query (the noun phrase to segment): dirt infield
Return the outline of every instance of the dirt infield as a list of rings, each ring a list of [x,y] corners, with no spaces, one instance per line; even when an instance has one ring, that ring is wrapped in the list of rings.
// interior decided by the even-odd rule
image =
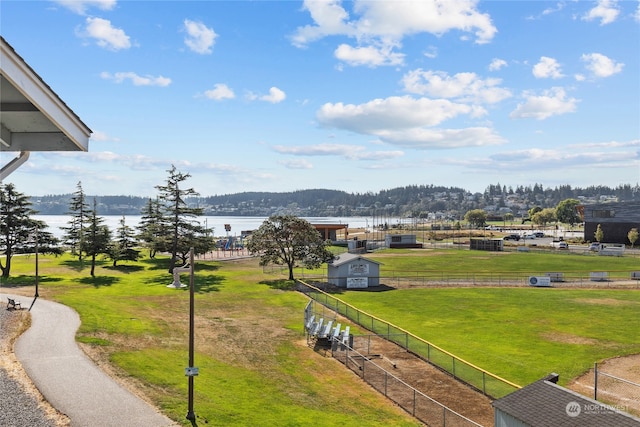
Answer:
[[[598,384],[598,400],[618,407],[627,412],[636,416],[640,416],[640,354],[628,356],[612,358],[598,364],[598,371],[620,378],[637,385],[630,384],[620,381],[614,381],[599,375]],[[593,399],[594,395],[594,369],[590,369],[587,373],[571,381],[566,387],[570,389]]]
[[[483,426],[493,426],[493,409],[490,398],[466,385],[420,358],[397,345],[383,338],[375,336],[355,336],[353,347],[370,361],[365,364],[361,357],[350,357],[349,366],[360,378],[364,375],[367,382],[378,391],[384,394],[411,413],[415,405],[416,411],[427,417],[432,413],[435,420],[441,420],[443,409],[426,399],[416,400],[414,393],[403,382],[453,411]],[[317,350],[323,351],[330,357],[332,352],[324,347],[316,346]],[[435,421],[429,425],[440,425]],[[382,370],[389,372],[386,376]]]

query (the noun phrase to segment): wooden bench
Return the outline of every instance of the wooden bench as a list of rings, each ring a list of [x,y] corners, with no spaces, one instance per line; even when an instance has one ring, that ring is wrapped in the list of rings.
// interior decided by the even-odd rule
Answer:
[[[593,281],[607,281],[608,279],[608,272],[604,272],[600,271],[601,272],[590,272],[590,280]]]
[[[8,298],[7,310],[11,309],[15,310],[22,309],[21,304],[20,302],[15,300],[16,299]]]

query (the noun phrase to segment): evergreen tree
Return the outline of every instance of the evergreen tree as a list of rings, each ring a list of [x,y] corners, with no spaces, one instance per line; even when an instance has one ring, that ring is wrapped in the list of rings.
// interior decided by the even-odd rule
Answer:
[[[138,238],[149,251],[149,256],[153,259],[158,251],[167,251],[169,247],[169,239],[167,239],[167,224],[165,224],[161,205],[158,199],[152,199],[150,198],[141,212],[141,219],[138,228]]]
[[[122,216],[116,231],[116,237],[109,248],[109,256],[113,262],[113,266],[116,267],[118,261],[136,261],[140,256],[140,251],[136,250],[135,248],[137,244],[133,228],[127,225],[126,224],[125,216]]]
[[[170,240],[168,250],[171,255],[169,269],[171,274],[176,263],[176,259],[179,255],[184,263],[190,248],[194,243],[193,239],[202,229],[194,218],[202,214],[202,208],[189,207],[185,201],[187,197],[192,197],[200,195],[195,190],[191,188],[184,189],[179,186],[190,177],[190,174],[184,174],[178,171],[173,164],[168,172],[168,176],[165,185],[155,186],[159,191],[159,199],[162,205],[163,215],[163,222],[168,226],[167,233]]]
[[[12,257],[17,253],[34,253],[37,245],[39,251],[43,253],[61,253],[58,240],[50,233],[45,231],[48,226],[42,221],[36,220],[30,217],[38,213],[32,209],[29,197],[17,191],[12,183],[0,187],[0,246],[4,251],[5,260],[4,266],[0,260],[0,268],[3,278],[8,278],[10,274]]]
[[[60,227],[64,232],[63,238],[64,244],[70,247],[72,255],[77,255],[79,260],[82,260],[83,255],[82,248],[84,244],[83,240],[85,235],[84,229],[90,219],[90,207],[86,202],[86,198],[80,180],[76,185],[76,190],[72,195],[69,205],[69,214],[71,218],[68,223],[69,227]]]
[[[103,224],[104,222],[104,218],[97,216],[97,203],[94,198],[93,209],[89,214],[87,225],[83,230],[82,245],[80,249],[82,251],[89,257],[91,257],[91,269],[90,273],[93,278],[95,275],[95,269],[96,259],[99,254],[104,254],[108,255],[111,244],[111,232],[107,226]]]

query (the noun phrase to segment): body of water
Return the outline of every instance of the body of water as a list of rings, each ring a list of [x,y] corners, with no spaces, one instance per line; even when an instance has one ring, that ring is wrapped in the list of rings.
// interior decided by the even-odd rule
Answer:
[[[244,231],[257,230],[268,217],[215,216],[201,216],[196,218],[202,225],[213,231],[213,235],[218,237],[227,236],[240,236]],[[386,219],[366,217],[302,217],[306,220],[313,224],[344,224],[351,228],[367,228],[370,230],[377,225],[385,223],[391,225],[400,223],[402,221],[397,218],[386,218]],[[66,215],[36,215],[32,218],[44,221],[49,227],[48,231],[58,238],[62,237],[63,233],[62,227],[68,227],[72,216]],[[101,216],[105,224],[114,232],[120,225],[121,215],[106,216]],[[138,226],[142,217],[138,215],[125,215],[125,224],[130,227],[134,228]],[[225,232],[225,224],[229,224],[231,228],[230,232]]]

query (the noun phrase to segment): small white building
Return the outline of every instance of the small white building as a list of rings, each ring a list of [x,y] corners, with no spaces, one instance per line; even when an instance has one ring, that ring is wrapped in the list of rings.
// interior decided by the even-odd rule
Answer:
[[[417,239],[415,234],[386,234],[385,237],[385,247],[390,248],[421,248],[424,246],[420,243],[417,243]]]
[[[380,267],[381,263],[365,258],[361,254],[343,253],[335,258],[332,262],[328,264],[328,282],[338,287],[350,289],[365,288],[380,286]]]

